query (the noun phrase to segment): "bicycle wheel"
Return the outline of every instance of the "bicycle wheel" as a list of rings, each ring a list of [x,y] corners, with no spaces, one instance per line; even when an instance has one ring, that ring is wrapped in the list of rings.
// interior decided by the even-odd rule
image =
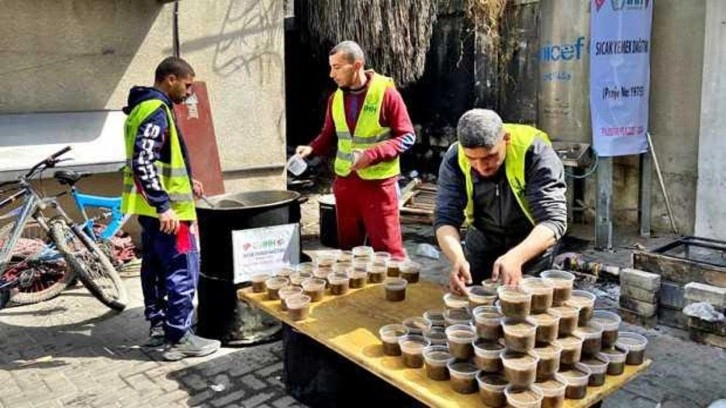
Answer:
[[[120,311],[125,308],[127,301],[127,294],[125,286],[118,273],[99,247],[84,233],[78,229],[73,229],[63,218],[57,218],[50,221],[50,234],[62,255],[87,289],[104,304],[114,310]]]
[[[49,240],[45,231],[37,223],[31,222],[26,224],[17,243],[12,250],[12,257],[3,274],[6,280],[17,280],[18,284],[10,302],[16,304],[32,304],[51,299],[56,296],[67,287],[74,277],[73,270],[68,267],[64,259],[56,251],[47,248]],[[0,246],[9,238],[15,223],[13,222],[0,228]]]

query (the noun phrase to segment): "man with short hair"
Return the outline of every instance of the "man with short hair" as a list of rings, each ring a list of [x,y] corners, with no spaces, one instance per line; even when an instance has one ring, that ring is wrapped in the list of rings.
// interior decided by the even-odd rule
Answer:
[[[444,253],[452,265],[449,284],[452,291],[463,295],[467,284],[478,283],[490,277],[509,285],[519,284],[523,271],[532,273],[548,268],[551,263],[553,247],[566,231],[567,214],[565,193],[566,187],[562,162],[552,148],[547,134],[530,126],[514,124],[503,124],[498,114],[490,110],[474,109],[467,112],[460,118],[457,128],[458,141],[449,148],[441,164],[439,173],[434,226],[437,239]],[[464,222],[468,225],[465,248],[462,247],[459,229]]]
[[[127,164],[124,174],[124,189],[122,197],[122,211],[126,214],[136,214],[142,229],[142,256],[141,277],[146,319],[151,323],[148,346],[157,347],[166,343],[170,346],[164,353],[164,359],[172,361],[194,356],[206,356],[218,350],[221,342],[198,337],[192,333],[193,298],[197,286],[199,271],[199,258],[196,235],[196,215],[194,198],[204,195],[202,184],[193,179],[184,140],[176,122],[172,104],[182,103],[190,95],[195,74],[191,66],[181,58],[168,57],[157,66],[154,87],[134,87],[130,90],[127,107],[123,109],[128,116],[125,125]]]
[[[409,149],[415,142],[414,130],[405,105],[392,79],[365,69],[365,60],[363,52],[359,45],[352,41],[343,41],[329,52],[330,76],[340,88],[329,98],[324,125],[321,132],[309,146],[299,146],[295,153],[304,158],[312,154],[325,155],[337,145],[337,152],[334,166],[336,175],[332,190],[335,196],[339,247],[346,250],[363,244],[367,235],[371,246],[378,251],[385,251],[396,257],[405,257],[399,220],[397,179],[400,172],[399,155]]]

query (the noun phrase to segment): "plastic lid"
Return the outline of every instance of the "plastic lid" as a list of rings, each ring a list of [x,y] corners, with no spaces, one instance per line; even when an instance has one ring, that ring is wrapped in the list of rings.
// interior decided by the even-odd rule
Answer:
[[[479,384],[480,388],[490,389],[489,390],[502,392],[507,385],[509,385],[508,381],[503,375],[499,374],[491,374],[481,371],[477,375],[477,380]]]
[[[563,370],[559,372],[559,373],[569,386],[576,386],[587,385],[591,371],[589,367],[581,363],[576,363],[574,368]]]
[[[522,300],[527,300],[531,299],[532,293],[527,289],[521,286],[500,286],[497,290],[499,298],[503,300],[509,300],[513,301]]]
[[[448,308],[457,309],[465,309],[468,305],[468,297],[460,296],[456,295],[452,293],[445,293],[443,298],[445,304]]]
[[[554,270],[548,270],[540,273],[540,277],[545,279],[558,280],[566,280],[571,282],[575,280],[575,275],[571,273],[566,271]]]
[[[457,343],[470,343],[476,339],[477,337],[476,331],[469,325],[459,324],[448,326],[445,330],[446,335],[448,340]]]
[[[536,386],[541,389],[545,397],[555,397],[563,395],[566,389],[567,384],[566,379],[559,374],[555,374],[554,379],[550,379],[540,382],[535,383],[535,387]]]
[[[553,325],[558,324],[560,318],[559,314],[555,311],[550,312],[549,312],[530,315],[529,317],[539,326],[549,326]]]
[[[334,273],[328,277],[328,280],[330,284],[342,284],[348,282],[350,278],[345,274],[338,273]]]
[[[384,282],[384,284],[385,288],[394,289],[398,289],[398,290],[406,288],[408,282],[404,279],[400,278],[387,278]]]
[[[527,367],[536,366],[540,359],[536,354],[530,352],[524,353],[517,352],[510,350],[505,350],[501,355],[502,361],[505,367],[515,368],[522,369],[526,369]]]
[[[293,295],[295,296],[288,297],[285,301],[288,309],[297,309],[302,308],[308,306],[311,300],[310,296],[304,295]]]
[[[408,329],[404,325],[400,324],[389,324],[384,326],[379,329],[379,334],[382,340],[388,340],[389,342],[398,341],[398,339],[408,334]]]
[[[566,305],[564,306],[559,306],[553,307],[547,311],[552,310],[553,310],[560,315],[560,318],[567,318],[571,317],[576,316],[579,314],[579,308],[574,306]]]
[[[473,379],[476,375],[479,370],[475,365],[468,362],[461,361],[457,361],[453,359],[448,362],[447,366],[449,369],[450,375],[455,377],[469,379]]]
[[[497,296],[496,289],[486,288],[482,286],[474,285],[476,286],[471,286],[467,288],[467,294],[469,298],[477,300],[484,301],[491,300],[492,303]]]
[[[454,322],[450,324],[468,324],[471,320],[471,314],[467,310],[463,309],[447,309],[444,313],[445,320],[449,322]]]
[[[281,277],[275,277],[269,279],[265,281],[267,288],[272,289],[279,289],[289,284],[289,279]]]
[[[433,324],[438,322],[438,325],[443,325],[445,322],[444,314],[444,310],[438,309],[432,309],[424,312],[423,317],[427,320]]]
[[[402,263],[401,263],[399,267],[400,271],[406,273],[418,273],[422,270],[422,265],[420,263],[412,261],[406,261]]]
[[[594,310],[592,320],[590,321],[598,323],[602,325],[604,330],[608,331],[617,330],[619,327],[622,319],[619,315],[613,312],[604,310]]]
[[[528,334],[536,332],[537,324],[529,317],[523,320],[518,318],[506,318],[502,319],[501,324],[505,332],[509,333]]]
[[[609,361],[605,358],[598,358],[596,354],[596,358],[589,358],[579,361],[590,369],[592,374],[600,374],[604,373],[607,369]]]
[[[532,277],[524,279],[520,284],[527,289],[528,289],[534,293],[540,294],[545,293],[550,293],[554,290],[554,285],[549,281],[545,280],[541,278]]]
[[[293,286],[288,286],[290,287],[285,287],[280,289],[278,293],[278,296],[283,300],[287,298],[295,295],[299,295],[303,294],[303,290],[301,287]]]
[[[266,273],[259,273],[261,274],[256,274],[251,276],[250,279],[253,282],[263,282],[267,281],[270,277],[270,275]]]
[[[590,339],[595,338],[602,337],[603,329],[601,325],[590,321],[587,325],[583,326],[579,326],[574,330],[573,335],[576,337],[584,339]]]
[[[623,351],[613,348],[608,348],[603,350],[595,356],[602,359],[607,359],[609,362],[620,363],[624,362],[627,356],[627,351]]]
[[[564,349],[570,349],[574,348],[581,347],[584,339],[573,336],[566,336],[568,337],[560,338],[554,342],[559,345]]]
[[[402,324],[407,327],[410,333],[421,333],[426,330],[429,330],[432,326],[430,322],[422,317],[415,316],[417,317],[410,317],[403,320]]]
[[[311,278],[313,279],[309,279],[302,282],[302,286],[304,290],[317,290],[325,287],[326,283],[326,281],[322,279],[316,278]]]
[[[475,354],[481,357],[490,358],[499,358],[504,348],[501,344],[495,341],[491,341],[482,339],[478,339],[473,343]]]
[[[622,331],[618,333],[618,338],[614,346],[621,350],[638,351],[643,350],[647,346],[648,340],[643,336],[639,334],[632,332],[624,332]]]
[[[439,345],[433,345],[426,347],[423,351],[423,355],[427,363],[442,364],[446,363],[454,357],[450,352],[447,346]]]
[[[516,387],[511,384],[505,387],[505,395],[509,406],[516,408],[522,408],[539,407],[544,395],[542,391],[539,387],[533,385],[528,387]]]
[[[399,338],[399,344],[402,350],[403,351],[411,354],[420,353],[422,352],[424,348],[430,346],[430,342],[422,336],[418,335],[413,335],[409,334]]]
[[[562,349],[561,345],[555,343],[551,344],[545,345],[541,347],[536,347],[531,351],[535,354],[541,359],[551,358],[555,356],[560,355]]]

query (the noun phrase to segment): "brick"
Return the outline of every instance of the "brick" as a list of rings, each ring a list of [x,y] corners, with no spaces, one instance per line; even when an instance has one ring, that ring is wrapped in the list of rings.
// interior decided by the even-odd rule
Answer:
[[[651,291],[641,288],[633,286],[629,286],[621,286],[621,290],[620,295],[626,297],[647,303],[656,304],[658,299],[658,292]]]
[[[211,401],[211,404],[217,407],[224,407],[234,402],[236,402],[244,397],[247,391],[241,389],[241,390],[236,391],[224,396],[223,396]]]
[[[244,385],[254,390],[260,390],[266,388],[267,386],[266,384],[255,377],[255,376],[251,374],[243,377],[241,379]]]
[[[255,395],[248,399],[242,402],[241,405],[246,408],[251,408],[256,407],[273,397],[273,393],[261,393]]]
[[[286,408],[292,406],[299,404],[298,403],[294,398],[288,395],[281,398],[271,403],[276,408]]]
[[[659,293],[659,304],[678,309],[682,309],[685,305],[684,292],[684,287],[678,283],[667,281],[662,281]]]
[[[726,336],[726,321],[722,321],[712,322],[697,318],[693,317],[688,317],[688,328],[698,330],[703,332],[716,334],[722,336]]]
[[[194,395],[186,402],[190,406],[195,406],[203,403],[209,399],[214,395],[213,391],[209,390]]]
[[[641,316],[630,310],[621,308],[619,310],[619,315],[621,316],[622,320],[631,324],[636,324],[642,326],[646,328],[653,328],[657,326],[658,322],[658,316],[647,317]]]
[[[270,375],[279,371],[282,371],[284,367],[282,362],[278,362],[278,363],[270,365],[270,366],[263,368],[257,371],[256,374],[263,377],[266,377]]]
[[[688,328],[688,316],[682,313],[681,309],[672,308],[667,306],[659,305],[658,312],[658,323],[671,327],[687,330]]]
[[[166,406],[172,403],[182,400],[186,400],[189,396],[187,392],[183,390],[176,390],[176,391],[165,393],[151,400],[152,405],[160,407]]]
[[[704,332],[697,330],[693,329],[689,331],[689,335],[690,339],[697,342],[706,344],[724,349],[726,349],[726,336],[721,336],[716,334]]]
[[[651,317],[655,315],[657,311],[657,305],[652,304],[643,302],[633,299],[621,296],[620,299],[620,304],[621,308],[624,308],[632,311],[641,316],[646,317]]]
[[[620,271],[620,286],[632,286],[652,291],[658,291],[661,283],[661,276],[657,274],[630,268],[625,268]]]
[[[726,288],[722,288],[697,282],[692,282],[685,285],[685,299],[694,302],[705,302],[709,303],[715,307],[723,309],[726,305]]]

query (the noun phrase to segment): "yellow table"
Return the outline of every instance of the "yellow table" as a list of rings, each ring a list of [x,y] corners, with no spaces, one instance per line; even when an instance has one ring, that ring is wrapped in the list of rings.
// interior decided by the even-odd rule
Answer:
[[[237,293],[240,298],[246,300],[312,338],[337,352],[425,404],[436,407],[467,407],[484,406],[477,393],[464,396],[453,391],[448,381],[433,381],[426,376],[425,369],[412,369],[404,366],[400,357],[384,356],[378,333],[379,328],[386,324],[400,322],[407,317],[420,316],[426,310],[436,308],[443,309],[443,288],[427,282],[421,282],[408,286],[405,302],[386,302],[382,285],[369,285],[364,288],[352,290],[345,296],[332,296],[327,294],[321,302],[312,304],[310,318],[295,323],[281,310],[279,301],[269,301],[265,293],[252,293],[251,288],[242,289]],[[596,403],[617,390],[651,365],[651,360],[646,360],[641,366],[627,366],[621,376],[607,376],[605,384],[600,387],[588,387],[586,398],[579,400],[566,400],[565,407],[586,407]]]

